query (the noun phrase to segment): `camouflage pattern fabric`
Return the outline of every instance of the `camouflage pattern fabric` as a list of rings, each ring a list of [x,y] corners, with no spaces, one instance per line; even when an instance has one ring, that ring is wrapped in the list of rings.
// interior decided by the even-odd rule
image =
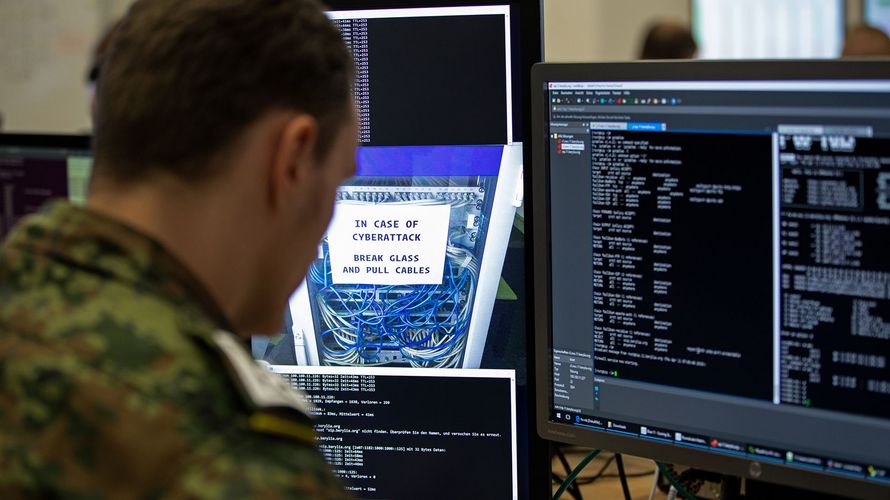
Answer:
[[[272,415],[272,421],[287,424],[256,426],[252,422],[268,422],[244,396],[210,340],[212,333],[229,325],[203,286],[162,245],[115,221],[64,202],[56,202],[18,225],[0,248],[0,498],[58,497],[75,499],[128,498],[341,498],[347,496],[314,445],[310,421],[293,414]],[[303,430],[307,432],[275,432],[275,428]]]

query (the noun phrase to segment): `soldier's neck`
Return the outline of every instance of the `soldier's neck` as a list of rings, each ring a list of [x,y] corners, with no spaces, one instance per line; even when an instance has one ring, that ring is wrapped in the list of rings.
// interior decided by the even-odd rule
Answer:
[[[238,313],[249,300],[248,294],[255,288],[253,268],[261,257],[253,245],[244,243],[251,241],[249,215],[241,212],[244,206],[237,198],[237,193],[215,186],[195,187],[169,177],[159,177],[149,181],[127,186],[94,178],[87,204],[88,208],[130,226],[163,244],[204,285],[232,325],[239,329]]]

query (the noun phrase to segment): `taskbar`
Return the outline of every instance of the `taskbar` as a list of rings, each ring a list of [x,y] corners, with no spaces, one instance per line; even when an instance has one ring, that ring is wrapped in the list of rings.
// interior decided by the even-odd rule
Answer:
[[[890,467],[859,463],[789,450],[782,450],[755,444],[734,442],[717,438],[662,428],[635,424],[629,422],[590,416],[571,412],[552,410],[551,421],[598,431],[693,448],[742,457],[748,459],[775,463],[820,472],[835,474],[845,477],[881,482],[890,485]]]

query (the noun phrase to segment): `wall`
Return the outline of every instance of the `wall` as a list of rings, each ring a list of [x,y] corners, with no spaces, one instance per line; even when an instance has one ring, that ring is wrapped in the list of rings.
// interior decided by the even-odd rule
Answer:
[[[661,17],[667,17],[691,25],[691,0],[544,0],[543,15],[544,19],[545,61],[552,62],[595,61],[612,61],[633,59],[637,56],[645,29],[652,20]],[[846,0],[845,4],[847,26],[859,25],[863,18],[863,0]],[[726,0],[740,2],[744,0]]]
[[[549,62],[594,61],[609,61],[634,59],[638,53],[645,28],[652,20],[662,17],[675,19],[686,24],[690,23],[690,0],[544,0],[545,60]]]
[[[0,0],[0,111],[4,116],[4,129],[8,131],[83,132],[90,130],[86,91],[84,79],[90,53],[100,33],[124,12],[132,0]],[[546,61],[604,61],[634,59],[637,54],[643,31],[648,23],[657,17],[668,17],[690,23],[690,0],[543,0],[545,55]],[[847,0],[847,25],[859,24],[862,18],[862,0]]]
[[[89,128],[84,78],[86,67],[86,58],[99,27],[98,0],[72,0],[66,1],[46,0],[0,1],[0,74],[0,108],[4,116],[4,129],[26,131],[77,131]]]
[[[90,54],[99,36],[110,22],[122,14],[131,0],[0,0],[0,106],[4,131],[35,132],[82,133],[91,129],[85,78]]]

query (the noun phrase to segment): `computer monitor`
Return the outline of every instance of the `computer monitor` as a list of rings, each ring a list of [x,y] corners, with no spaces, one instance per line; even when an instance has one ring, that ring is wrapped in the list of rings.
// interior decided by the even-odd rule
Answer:
[[[281,335],[252,339],[253,356],[315,399],[341,393],[329,387],[362,387],[349,381],[366,380],[379,389],[340,398],[353,406],[318,404],[316,426],[323,452],[350,489],[361,498],[409,498],[403,479],[407,461],[421,466],[416,479],[440,479],[440,469],[461,480],[422,491],[425,498],[485,497],[534,498],[549,494],[546,454],[537,449],[530,423],[531,405],[527,351],[522,162],[528,100],[530,65],[540,57],[540,6],[513,1],[380,1],[330,1],[329,18],[338,26],[353,54],[356,69],[355,100],[360,120],[357,174],[340,187],[333,217],[306,279],[290,299]],[[405,411],[374,411],[382,385],[389,385],[389,407]],[[378,434],[378,429],[403,429],[409,434]],[[341,458],[364,452],[359,465]],[[312,384],[317,376],[327,377],[328,383]],[[449,432],[450,446],[441,434]]]
[[[890,493],[890,158],[890,65],[885,62],[747,62],[713,62],[538,65],[533,70],[534,293],[539,432],[544,438],[644,456],[744,477],[847,495],[886,498]]]
[[[92,163],[92,155],[90,149],[90,138],[86,136],[60,135],[0,134],[0,240],[2,240],[20,218],[36,211],[49,200],[55,198],[67,198],[73,203],[80,204],[85,203]]]

